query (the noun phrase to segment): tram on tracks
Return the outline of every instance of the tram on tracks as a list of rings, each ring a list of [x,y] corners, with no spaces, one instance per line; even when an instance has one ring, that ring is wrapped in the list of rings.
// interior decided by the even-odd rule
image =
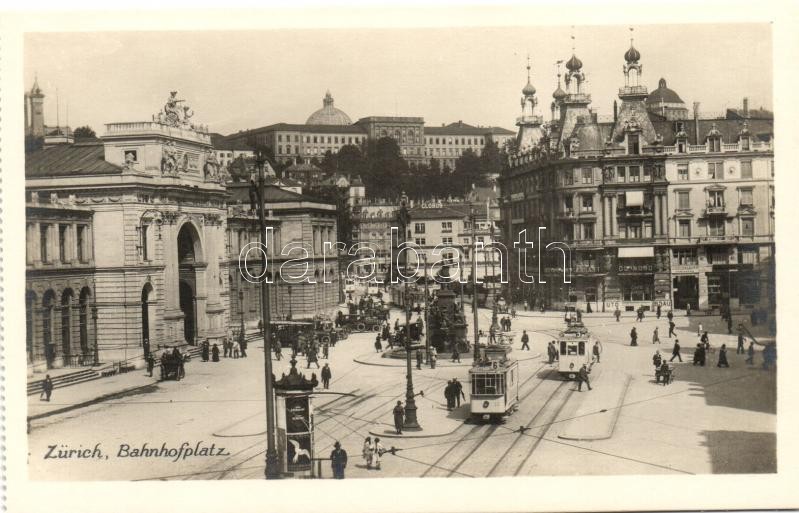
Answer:
[[[516,360],[508,358],[508,348],[497,347],[494,351],[491,346],[486,346],[484,357],[475,362],[469,372],[469,380],[471,385],[470,404],[470,411],[472,419],[478,421],[501,422],[504,417],[511,414],[518,408],[519,398],[519,366]]]
[[[567,320],[567,329],[560,333],[556,342],[558,350],[558,370],[560,375],[567,379],[574,380],[583,364],[587,364],[589,369],[593,364],[592,348],[596,340],[593,336],[580,320],[574,319]]]

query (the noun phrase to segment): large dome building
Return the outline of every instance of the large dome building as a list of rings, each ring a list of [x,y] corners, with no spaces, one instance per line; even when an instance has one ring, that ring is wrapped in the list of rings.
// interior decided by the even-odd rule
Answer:
[[[334,99],[328,90],[323,100],[323,107],[310,115],[306,122],[306,125],[331,125],[336,126],[351,125],[352,121],[346,113],[339,109],[334,107]]]
[[[661,78],[658,84],[658,88],[651,92],[646,99],[646,105],[648,111],[662,116],[670,120],[688,119],[688,110],[684,102],[675,91],[667,87],[666,80]]]

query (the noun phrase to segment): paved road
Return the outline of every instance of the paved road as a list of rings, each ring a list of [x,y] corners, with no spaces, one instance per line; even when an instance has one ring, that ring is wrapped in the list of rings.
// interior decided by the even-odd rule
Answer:
[[[404,399],[405,368],[364,365],[353,361],[373,352],[373,334],[354,334],[331,350],[332,389],[315,397],[316,454],[326,456],[339,439],[350,455],[347,477],[411,477],[677,473],[764,472],[775,471],[775,373],[746,367],[741,356],[728,352],[732,368],[694,367],[688,362],[678,367],[676,382],[666,388],[653,384],[651,331],[660,325],[663,353],[671,353],[664,320],[647,319],[642,324],[625,317],[619,324],[609,317],[587,315],[583,320],[603,342],[602,367],[610,377],[629,373],[633,378],[612,438],[584,443],[564,440],[557,436],[577,410],[584,412],[593,392],[577,393],[573,383],[561,381],[551,367],[536,357],[521,361],[521,408],[502,425],[461,424],[449,435],[434,438],[386,439],[383,446],[401,449],[396,455],[384,455],[382,471],[367,470],[359,455],[362,441],[398,399]],[[162,382],[141,393],[43,420],[30,433],[30,476],[47,479],[226,479],[259,478],[263,475],[265,438],[263,374],[263,351],[258,344],[250,345],[250,358],[209,363],[191,362],[183,382]],[[464,419],[467,407],[448,413],[442,392],[447,380],[456,377],[466,383],[466,366],[414,371],[415,390],[425,390],[425,398],[417,398],[420,424],[431,426],[445,418]],[[213,447],[220,455],[182,459],[118,457],[120,446],[179,447],[184,442]],[[545,353],[546,344],[562,325],[561,316],[521,316],[514,322],[513,331],[528,330],[532,337],[532,353]],[[102,458],[43,459],[51,445],[94,450],[99,442]],[[696,334],[678,329],[689,326],[687,319],[677,318],[678,332],[685,348],[695,344]],[[628,347],[628,332],[635,323],[639,332],[640,347]],[[616,404],[597,404],[596,415],[605,414]],[[730,343],[725,336],[710,336],[712,344]],[[289,366],[285,359],[276,365],[278,374]],[[488,323],[490,313],[481,310],[481,323]],[[594,387],[603,386],[601,374]]]

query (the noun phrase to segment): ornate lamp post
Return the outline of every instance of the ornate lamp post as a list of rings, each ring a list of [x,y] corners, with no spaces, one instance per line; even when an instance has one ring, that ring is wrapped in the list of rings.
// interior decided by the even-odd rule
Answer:
[[[474,325],[473,327],[474,345],[473,354],[474,362],[476,362],[480,359],[479,344],[479,340],[478,323],[479,325],[477,306],[477,259],[476,222],[476,216],[473,206],[470,211],[471,232],[472,244],[472,276],[474,280],[473,285],[473,294],[472,303],[473,321]]]
[[[425,313],[424,323],[425,343],[426,354],[430,354],[429,326],[428,307],[428,287],[427,264],[427,259],[426,254],[423,254],[422,257],[424,265],[424,277]]]
[[[404,427],[406,429],[421,429],[417,419],[417,408],[415,404],[415,397],[412,379],[411,344],[410,333],[410,307],[409,302],[410,298],[408,288],[408,281],[406,278],[404,286],[406,322],[405,329],[405,338],[406,360],[407,378]],[[408,209],[408,199],[403,191],[398,218],[399,223],[402,228],[402,240],[404,243],[407,239],[407,232],[410,221],[410,215]],[[407,275],[407,267],[408,261],[406,251],[402,253],[403,262],[403,267]]]
[[[292,320],[293,316],[292,303],[292,287],[291,285],[287,285],[287,291],[289,298],[289,309],[288,320]]]
[[[257,200],[260,228],[260,240],[263,252],[262,257],[262,271],[264,275],[261,281],[261,302],[264,351],[264,371],[267,432],[267,449],[265,459],[265,479],[276,479],[280,478],[279,460],[276,448],[275,425],[275,398],[273,388],[273,378],[271,352],[270,299],[266,281],[267,259],[266,251],[267,239],[264,207],[265,187],[264,166],[267,158],[259,151],[256,155],[255,160],[258,171],[258,178],[257,191],[250,191],[257,196]]]

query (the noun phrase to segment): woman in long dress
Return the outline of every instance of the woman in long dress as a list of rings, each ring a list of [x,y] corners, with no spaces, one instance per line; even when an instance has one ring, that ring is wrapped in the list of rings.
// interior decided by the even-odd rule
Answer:
[[[380,442],[380,438],[375,438],[373,446],[373,456],[372,461],[374,464],[376,469],[379,470],[381,469],[380,462],[381,464],[381,458],[384,448]]]
[[[371,440],[371,437],[366,437],[363,445],[362,454],[364,460],[366,464],[367,469],[371,468],[373,457],[373,448]]]

